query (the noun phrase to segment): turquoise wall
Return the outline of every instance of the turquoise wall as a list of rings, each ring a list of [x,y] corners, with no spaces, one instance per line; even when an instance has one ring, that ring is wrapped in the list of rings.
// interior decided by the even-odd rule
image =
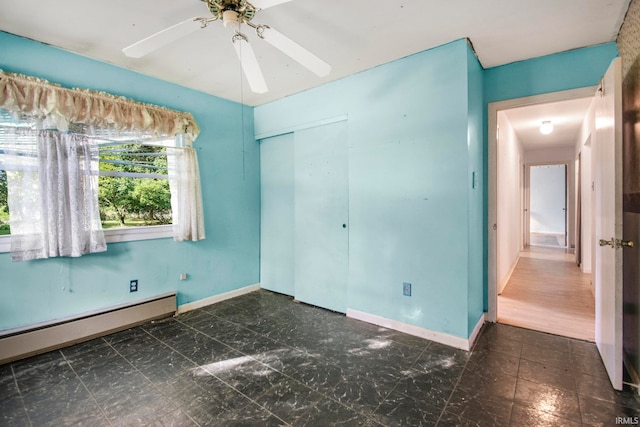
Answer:
[[[0,300],[0,330],[55,319],[176,290],[181,305],[259,282],[259,223],[260,219],[259,170],[259,148],[253,138],[253,113],[251,108],[103,63],[35,42],[0,32],[0,69],[41,77],[68,87],[90,88],[128,97],[140,101],[192,112],[202,131],[194,145],[198,152],[202,185],[207,240],[202,241],[177,243],[170,239],[108,244],[108,252],[74,259],[62,258],[13,263],[9,254],[0,254],[0,286],[4,294]],[[129,293],[128,284],[130,279],[139,279],[138,293]],[[179,281],[179,273],[189,273],[189,280]]]
[[[482,257],[483,244],[469,248],[470,234],[476,240],[482,240],[481,227],[475,227],[482,214],[481,189],[470,195],[469,165],[470,145],[473,144],[474,167],[481,173],[480,128],[468,126],[469,75],[473,75],[474,112],[481,108],[481,83],[477,61],[468,72],[470,60],[466,40],[460,40],[255,108],[256,135],[285,131],[302,125],[348,114],[349,202],[349,274],[347,307],[364,312],[464,338],[468,337],[469,274],[478,275],[473,288],[478,300],[472,302],[476,322],[482,313],[482,264],[474,261],[469,272],[469,255]],[[412,282],[414,295],[407,297],[402,295],[402,282]],[[480,217],[468,222],[471,198]]]
[[[490,102],[523,97],[596,85],[614,58],[618,56],[618,51],[615,42],[599,45],[526,60],[488,69],[484,71],[485,89],[485,102]]]
[[[468,268],[467,321],[468,335],[472,332],[483,314],[484,308],[484,279],[486,275],[484,258],[485,250],[484,235],[485,223],[483,189],[485,185],[483,160],[485,127],[484,122],[484,113],[483,70],[472,49],[467,49],[468,109],[468,129],[467,133],[468,147],[468,180],[467,185],[469,197],[468,204]]]

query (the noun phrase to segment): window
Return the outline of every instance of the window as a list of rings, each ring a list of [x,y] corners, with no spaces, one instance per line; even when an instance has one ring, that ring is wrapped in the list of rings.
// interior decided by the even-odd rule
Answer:
[[[116,242],[171,237],[172,211],[167,156],[171,155],[169,147],[175,147],[175,138],[166,136],[160,138],[138,133],[117,132],[117,139],[107,130],[89,130],[82,126],[70,126],[69,132],[94,133],[90,136],[98,141],[99,151],[99,164],[98,195],[101,224],[108,242]],[[7,174],[4,168],[11,168],[2,161],[3,151],[3,143],[13,138],[11,128],[26,128],[34,119],[25,116],[19,119],[0,108],[0,189],[0,237],[10,235],[7,178]],[[0,252],[9,250],[6,242],[0,242]]]
[[[168,176],[168,156],[173,155],[169,147],[175,147],[175,138],[152,138],[148,136],[137,136],[116,140],[102,139],[99,145],[99,164],[98,195],[101,222],[107,242],[117,242],[172,237],[172,228],[171,194]],[[137,140],[136,144],[126,143],[132,140]]]
[[[169,147],[175,146],[175,138],[154,139],[150,137],[146,137],[134,144],[118,141],[102,140],[100,144],[98,190],[101,224],[108,242],[117,242],[172,237],[172,228],[171,192],[168,177],[168,155],[172,155]]]
[[[198,136],[199,129],[191,114],[142,103],[105,93],[82,89],[67,89],[37,78],[0,71],[0,166],[0,195],[1,225],[10,235],[11,254],[14,262],[60,256],[77,256],[107,250],[106,242],[173,236],[176,241],[205,239],[204,224],[197,155],[190,143]],[[0,236],[0,251],[6,250],[7,236]],[[11,231],[5,227],[7,206],[11,220]],[[128,234],[135,229],[134,238]],[[136,231],[150,229],[149,233]]]

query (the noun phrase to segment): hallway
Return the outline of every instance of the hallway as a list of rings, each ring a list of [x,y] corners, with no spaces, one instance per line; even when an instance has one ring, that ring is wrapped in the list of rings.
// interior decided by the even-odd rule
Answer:
[[[595,341],[595,304],[594,297],[590,289],[590,276],[581,272],[574,262],[574,255],[568,253],[563,249],[557,249],[533,246],[522,251],[517,265],[503,292],[498,297],[498,322],[573,338]]]

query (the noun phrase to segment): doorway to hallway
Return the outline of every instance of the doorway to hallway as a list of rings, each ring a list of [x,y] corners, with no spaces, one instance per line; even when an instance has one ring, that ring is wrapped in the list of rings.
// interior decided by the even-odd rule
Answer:
[[[582,273],[574,261],[574,255],[565,249],[539,246],[531,246],[522,250],[516,266],[502,293],[498,297],[498,322],[554,334],[591,341],[595,340],[595,302],[590,287],[590,275]]]
[[[590,167],[583,171],[578,168],[577,160],[579,153],[588,160],[590,125],[592,119],[595,88],[576,90],[490,104],[489,161],[490,202],[489,207],[490,229],[495,231],[489,233],[489,320],[560,335],[593,341],[595,337],[595,300],[591,285],[591,253],[581,253],[586,261],[578,263],[575,252],[577,245],[592,247],[591,222],[580,210],[591,212],[590,192],[580,195],[579,188],[591,188]],[[546,171],[559,176],[555,181],[542,177],[539,183],[542,190],[551,199],[541,203],[535,189],[537,171]],[[539,128],[546,121],[551,121],[555,128],[551,134],[543,134]]]

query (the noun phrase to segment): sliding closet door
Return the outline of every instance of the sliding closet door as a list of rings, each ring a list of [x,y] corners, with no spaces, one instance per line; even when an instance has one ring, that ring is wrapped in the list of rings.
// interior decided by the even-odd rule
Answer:
[[[261,287],[273,291],[293,296],[295,291],[294,282],[294,135],[290,133],[262,140],[260,146],[261,190]]]
[[[348,208],[347,139],[347,122],[343,121],[295,132],[295,297],[300,301],[339,312],[346,312],[348,268]]]

